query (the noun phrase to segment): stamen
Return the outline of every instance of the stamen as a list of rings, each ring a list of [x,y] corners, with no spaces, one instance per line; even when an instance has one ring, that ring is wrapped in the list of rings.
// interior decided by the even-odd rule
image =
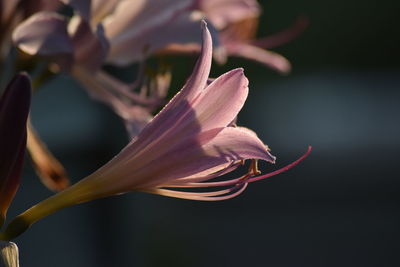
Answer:
[[[311,153],[313,147],[309,146],[307,152],[300,157],[300,158],[293,162],[289,164],[282,168],[272,172],[268,173],[267,174],[255,177],[252,178],[247,180],[248,183],[253,182],[268,178],[278,174],[286,171],[290,169],[295,166],[302,161]]]
[[[256,159],[252,159],[249,169],[249,175],[254,176],[261,174],[261,172],[258,168],[258,160]]]
[[[211,174],[199,177],[191,177],[181,178],[176,180],[171,184],[176,185],[183,185],[189,182],[192,183],[205,181],[213,179],[228,173],[235,170],[236,169],[242,164],[240,160],[239,162],[232,161],[227,167],[223,168],[223,169]]]
[[[172,183],[166,184],[161,185],[160,187],[164,187],[187,188],[199,188],[214,187],[233,186],[237,186],[246,183],[254,182],[260,180],[268,178],[288,170],[295,166],[307,157],[311,152],[312,148],[313,147],[309,146],[307,152],[295,161],[280,169],[264,175],[258,176],[261,172],[258,168],[258,160],[253,159],[249,168],[248,173],[238,178],[223,181],[209,182],[202,182],[216,178],[230,172],[238,167],[241,163],[240,161],[233,164],[224,169],[213,174],[201,177],[196,177],[179,179]],[[167,191],[180,192],[173,190],[169,190]],[[215,191],[216,192],[221,192],[225,190]],[[168,190],[166,189],[158,189],[161,190]],[[188,193],[187,191],[182,193]]]
[[[164,189],[157,189],[143,190],[143,192],[161,195],[165,196],[191,200],[210,201],[217,201],[229,199],[237,196],[243,192],[247,188],[247,183],[242,183],[228,189],[210,192],[188,192],[172,190]]]
[[[248,175],[250,174],[246,174],[242,176],[241,177],[224,181],[210,182],[198,182],[188,183],[180,185],[174,186],[168,186],[170,187],[189,188],[193,188],[210,187],[214,187],[229,186],[241,184],[244,182],[248,182],[246,180],[250,177],[252,177]]]
[[[237,179],[240,181],[246,181],[251,177],[255,176],[259,174],[261,174],[261,172],[258,168],[258,160],[256,159],[251,159],[251,161],[247,174]]]

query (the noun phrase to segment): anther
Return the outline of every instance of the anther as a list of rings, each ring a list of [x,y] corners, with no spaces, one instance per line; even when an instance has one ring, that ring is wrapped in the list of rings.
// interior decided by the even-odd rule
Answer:
[[[243,182],[249,179],[250,178],[255,176],[261,174],[261,172],[258,168],[258,160],[254,159],[252,159],[247,174],[246,174],[239,178],[240,181]]]
[[[251,163],[249,167],[248,174],[251,176],[255,176],[261,174],[261,172],[258,168],[258,160],[254,159],[253,160],[252,158]]]

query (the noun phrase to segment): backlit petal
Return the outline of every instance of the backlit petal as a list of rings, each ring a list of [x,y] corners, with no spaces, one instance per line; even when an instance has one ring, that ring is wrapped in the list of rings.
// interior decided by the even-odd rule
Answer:
[[[47,12],[41,12],[32,16],[19,25],[13,32],[13,41],[23,51],[31,55],[41,55],[72,54],[73,48],[70,38],[67,31],[67,23],[66,18],[55,13]]]
[[[139,177],[148,176],[147,181],[144,177],[142,181],[137,180],[142,187],[149,187],[164,183],[167,181],[174,181],[189,176],[194,176],[197,174],[206,175],[206,171],[211,174],[219,169],[221,165],[225,165],[235,161],[247,159],[259,159],[271,162],[275,162],[275,157],[270,154],[267,147],[263,143],[253,132],[245,128],[239,128],[228,127],[226,128],[218,128],[203,132],[197,136],[190,137],[183,141],[173,149],[153,160],[148,163],[155,162],[151,166],[145,163],[143,169],[138,169],[134,172]],[[169,164],[170,160],[176,163]]]
[[[299,35],[303,33],[308,26],[309,22],[308,18],[304,16],[299,16],[295,23],[286,29],[277,33],[252,41],[251,44],[262,48],[269,49],[274,48],[287,43],[298,37]]]
[[[261,9],[259,5],[256,0],[200,0],[199,8],[207,14],[207,18],[219,29],[223,29],[230,24],[249,18],[257,17],[261,14]]]
[[[229,55],[243,58],[252,60],[258,62],[271,68],[284,74],[289,73],[291,69],[291,65],[289,61],[281,55],[274,52],[263,49],[246,43],[231,43],[225,45]]]
[[[149,146],[157,145],[156,139],[161,140],[162,137],[169,134],[176,135],[175,126],[178,122],[177,118],[185,117],[190,122],[196,123],[193,110],[190,103],[201,93],[207,83],[211,66],[212,54],[212,43],[211,36],[207,28],[205,23],[203,23],[203,45],[202,52],[197,62],[192,74],[181,91],[176,95],[172,99],[153,119],[131,143],[129,148],[126,149],[121,153],[126,154],[137,153],[139,150]],[[201,127],[192,124],[192,131],[194,127],[200,128]],[[177,141],[179,138],[175,138]]]
[[[86,21],[89,21],[90,17],[90,14],[91,0],[59,0],[62,2],[67,5],[69,5],[75,9]]]
[[[91,7],[91,21],[93,25],[100,23],[102,19],[103,19],[107,16],[113,13],[113,12],[117,6],[121,1],[122,0],[92,0]]]
[[[116,64],[125,65],[133,61],[138,60],[145,50],[147,45],[151,47],[153,43],[147,43],[140,44],[135,48],[135,42],[142,43],[143,40],[149,40],[149,36],[158,34],[167,25],[177,17],[180,13],[189,8],[192,4],[193,0],[165,0],[161,1],[153,0],[124,0],[118,5],[114,13],[105,20],[104,24],[106,35],[111,41],[110,61]],[[132,51],[127,50],[131,45]]]

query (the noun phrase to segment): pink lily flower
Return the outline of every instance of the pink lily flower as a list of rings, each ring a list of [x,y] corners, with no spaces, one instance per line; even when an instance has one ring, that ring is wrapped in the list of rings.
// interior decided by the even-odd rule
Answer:
[[[192,74],[182,89],[122,151],[97,171],[63,191],[39,203],[18,216],[0,236],[0,239],[7,240],[14,238],[38,220],[62,208],[99,198],[134,191],[138,191],[185,199],[209,201],[225,200],[239,195],[246,187],[251,182],[267,178],[291,168],[306,157],[310,151],[293,163],[277,171],[261,175],[257,167],[257,160],[263,160],[271,163],[275,163],[275,157],[271,155],[268,148],[251,130],[240,127],[233,127],[232,123],[245,102],[248,92],[248,81],[241,69],[235,69],[222,75],[209,83],[209,77],[212,55],[212,43],[210,33],[203,21],[203,46],[201,54]],[[238,178],[215,181],[209,181],[237,168],[246,159],[252,160],[249,172]],[[220,188],[224,189],[189,192],[185,188]]]
[[[20,178],[26,147],[27,134],[26,127],[27,118],[29,113],[30,106],[31,90],[30,81],[27,75],[23,74],[19,74],[11,81],[0,99],[0,187],[0,225],[1,227],[5,219],[8,208],[20,184]]]
[[[278,34],[259,39],[255,39],[258,25],[258,19],[261,14],[261,8],[256,0],[197,0],[196,8],[203,13],[203,17],[210,21],[218,32],[218,38],[220,42],[219,50],[221,51],[216,59],[218,63],[223,64],[226,62],[227,56],[239,57],[258,62],[283,74],[289,73],[291,69],[290,62],[283,56],[267,49],[273,48],[289,41],[293,39],[306,29],[308,22],[303,16],[290,28]],[[189,45],[171,45],[163,50],[164,53],[191,53],[200,50],[200,46],[193,43]],[[223,52],[226,56],[220,56]]]
[[[31,55],[58,56],[62,55],[70,57],[69,61],[64,58],[57,62],[62,68],[67,69],[75,67],[83,67],[91,71],[98,70],[107,56],[107,62],[118,65],[125,65],[135,62],[141,61],[164,47],[175,43],[200,42],[198,32],[198,24],[202,18],[194,18],[189,16],[194,5],[194,0],[166,0],[162,1],[152,0],[113,0],[109,1],[101,0],[94,1],[84,0],[59,0],[70,5],[75,9],[77,14],[73,16],[70,21],[65,17],[52,12],[38,12],[18,26],[13,35],[14,43],[23,51]]]
[[[118,65],[123,65],[143,60],[163,47],[174,43],[189,42],[194,38],[197,43],[201,41],[198,35],[200,18],[194,19],[188,16],[193,8],[193,0],[170,0],[166,1],[144,0],[96,0],[92,1],[84,0],[77,1],[71,0],[63,0],[62,3],[71,5],[77,12],[70,20],[58,14],[49,12],[40,12],[32,16],[17,27],[13,34],[13,39],[16,45],[23,51],[31,55],[38,55],[50,57],[61,69],[66,70],[87,89],[91,96],[107,104],[124,119],[129,129],[134,128],[140,130],[152,116],[151,112],[164,101],[158,94],[143,95],[136,92],[142,86],[138,83],[128,84],[116,79],[98,68],[106,61]]]

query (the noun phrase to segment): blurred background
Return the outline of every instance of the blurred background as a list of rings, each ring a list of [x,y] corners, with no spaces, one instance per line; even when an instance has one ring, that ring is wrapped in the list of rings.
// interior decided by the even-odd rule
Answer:
[[[400,2],[395,0],[335,0],[271,0],[261,2],[264,8],[259,37],[280,31],[293,23],[300,14],[306,15],[310,21],[308,29],[297,39],[275,50],[288,58],[293,63],[293,72],[288,76],[282,76],[255,63],[232,59],[223,67],[213,66],[214,77],[234,67],[244,67],[250,82],[250,96],[239,118],[239,124],[255,130],[278,158],[276,166],[262,165],[263,172],[270,171],[288,164],[304,153],[309,145],[313,145],[313,152],[304,162],[284,174],[250,185],[246,192],[237,198],[223,202],[211,203],[188,201],[137,193],[112,197],[68,208],[37,223],[16,241],[20,248],[21,266],[98,267],[119,266],[184,266],[188,267],[217,266],[400,266],[400,259],[398,255],[400,231],[398,159],[400,128],[398,121],[400,110],[400,65],[398,14]],[[66,75],[53,81],[35,95],[32,114],[35,127],[57,157],[63,162],[73,181],[81,179],[105,163],[128,142],[122,123],[108,108],[94,101]],[[9,214],[12,217],[51,194],[39,182],[30,166],[25,165],[23,183]],[[173,70],[173,90],[179,90],[195,62],[194,58],[182,57]]]

